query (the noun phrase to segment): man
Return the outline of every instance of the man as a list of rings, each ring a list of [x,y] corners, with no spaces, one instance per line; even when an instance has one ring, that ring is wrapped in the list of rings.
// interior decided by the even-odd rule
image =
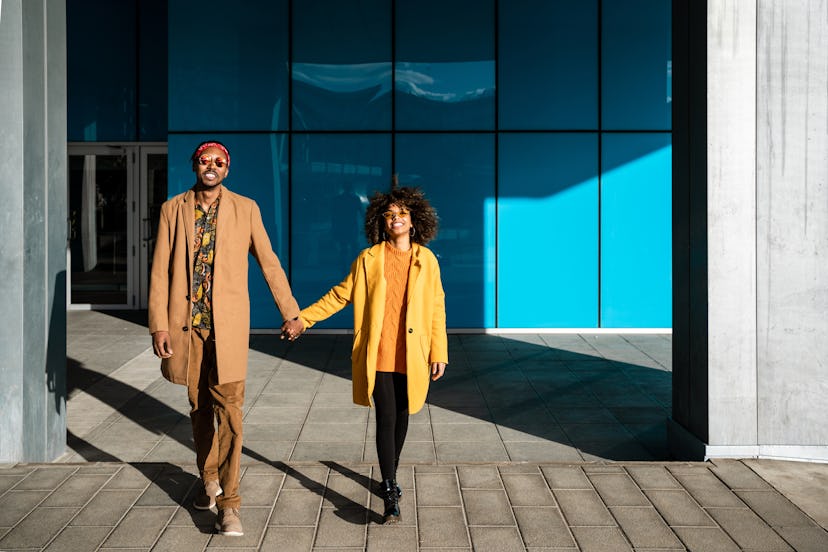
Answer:
[[[157,241],[153,260],[149,298],[149,327],[155,354],[162,359],[162,373],[169,381],[187,386],[197,464],[204,490],[194,501],[194,508],[206,510],[218,505],[216,528],[223,535],[241,536],[243,532],[239,511],[241,500],[238,493],[242,442],[242,413],[249,342],[248,250],[257,261],[285,322],[282,327],[283,335],[293,339],[302,332],[302,324],[298,319],[299,309],[281,265],[272,248],[255,201],[232,192],[222,184],[229,172],[230,153],[222,143],[212,141],[199,144],[191,158],[196,181],[191,189],[168,200],[162,205]]]

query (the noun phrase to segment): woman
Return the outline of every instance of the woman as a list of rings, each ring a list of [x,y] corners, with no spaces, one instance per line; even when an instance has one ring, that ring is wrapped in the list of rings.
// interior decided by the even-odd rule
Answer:
[[[443,375],[448,359],[444,295],[437,258],[424,245],[436,236],[438,222],[436,212],[418,188],[396,187],[396,179],[389,193],[375,193],[366,211],[365,229],[367,238],[373,245],[359,254],[346,278],[311,306],[301,311],[300,318],[306,328],[331,316],[349,304],[354,306],[354,335],[352,353],[353,400],[357,404],[376,407],[376,446],[383,481],[381,488],[385,509],[382,523],[395,523],[400,520],[399,499],[401,492],[396,482],[396,470],[407,431],[409,413],[417,413],[424,404],[430,380],[437,380]]]

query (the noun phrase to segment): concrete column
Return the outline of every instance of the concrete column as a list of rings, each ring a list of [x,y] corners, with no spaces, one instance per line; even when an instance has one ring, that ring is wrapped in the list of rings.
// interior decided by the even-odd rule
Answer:
[[[676,311],[674,362],[674,414],[670,424],[671,447],[676,457],[773,457],[828,461],[828,426],[824,422],[828,404],[828,316],[828,162],[828,60],[828,5],[824,2],[707,0],[706,6],[684,0],[675,2],[688,17],[673,21],[683,31],[675,34],[677,52],[686,57],[675,78],[685,85],[674,93],[687,95],[677,101],[674,124],[675,170],[675,273]],[[706,195],[706,213],[699,214],[698,197]],[[702,114],[707,126],[702,132],[696,125]],[[705,79],[691,79],[703,66]],[[705,278],[698,277],[698,266],[705,266]],[[707,46],[703,53],[697,46],[702,37]],[[698,12],[705,12],[703,28],[699,21]]]
[[[760,0],[757,21],[757,168],[756,187],[757,209],[757,344],[758,440],[761,455],[828,459],[828,262],[828,2],[794,2],[778,0]]]
[[[0,376],[0,462],[49,461],[63,453],[65,448],[66,370],[65,252],[66,242],[66,28],[64,0],[4,0],[0,5],[0,97],[0,142],[4,146],[0,160],[0,188],[3,200],[0,204],[0,293],[4,300],[5,319],[0,327],[0,348],[3,352]]]

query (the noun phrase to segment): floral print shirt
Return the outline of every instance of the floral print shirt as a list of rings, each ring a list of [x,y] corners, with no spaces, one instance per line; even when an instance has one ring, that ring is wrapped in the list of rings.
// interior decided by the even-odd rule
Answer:
[[[191,299],[193,304],[192,311],[192,328],[212,329],[212,307],[211,303],[212,293],[213,265],[215,245],[217,215],[221,194],[217,198],[206,213],[197,202],[195,206],[195,227],[193,248],[194,254],[192,289]]]

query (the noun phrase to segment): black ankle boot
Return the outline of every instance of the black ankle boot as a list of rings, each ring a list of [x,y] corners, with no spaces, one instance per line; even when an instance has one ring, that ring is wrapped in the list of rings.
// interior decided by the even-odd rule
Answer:
[[[391,524],[399,522],[401,517],[399,506],[399,497],[397,493],[397,487],[393,480],[387,479],[383,480],[381,490],[384,502],[384,507],[383,524]]]

